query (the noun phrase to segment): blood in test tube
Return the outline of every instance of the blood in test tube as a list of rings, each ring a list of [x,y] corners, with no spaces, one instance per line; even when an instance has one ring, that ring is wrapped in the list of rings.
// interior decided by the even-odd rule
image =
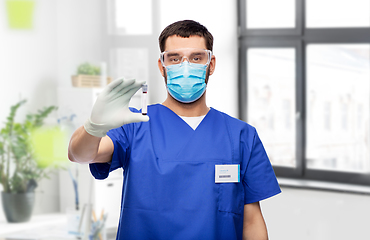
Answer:
[[[147,94],[148,86],[147,84],[143,84],[142,87],[142,99],[141,97],[142,103],[141,101],[142,105],[142,115],[147,115]]]

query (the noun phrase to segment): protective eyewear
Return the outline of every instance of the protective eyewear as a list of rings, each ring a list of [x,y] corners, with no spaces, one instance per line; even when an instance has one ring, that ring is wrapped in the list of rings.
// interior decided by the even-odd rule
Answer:
[[[212,55],[212,51],[203,49],[189,48],[184,48],[182,49],[176,49],[163,52],[160,54],[160,58],[163,66],[166,67],[171,65],[182,64],[182,62],[186,60],[191,64],[198,64],[207,65],[210,63]]]

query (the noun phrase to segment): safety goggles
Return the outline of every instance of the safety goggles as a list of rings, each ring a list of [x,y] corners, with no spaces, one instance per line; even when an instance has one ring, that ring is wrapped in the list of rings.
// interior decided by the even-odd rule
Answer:
[[[160,54],[160,58],[163,66],[165,67],[178,64],[182,64],[185,59],[191,64],[198,64],[207,65],[210,63],[212,55],[212,51],[203,49],[191,48],[184,48],[180,49],[176,49],[163,52]]]

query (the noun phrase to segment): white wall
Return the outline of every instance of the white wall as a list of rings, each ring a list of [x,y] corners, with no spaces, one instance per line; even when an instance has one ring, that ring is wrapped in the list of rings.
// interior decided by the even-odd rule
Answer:
[[[37,110],[45,106],[54,105],[58,106],[57,87],[71,87],[71,75],[75,74],[78,64],[89,61],[98,63],[102,61],[101,40],[101,17],[103,1],[95,0],[35,0],[34,25],[31,30],[19,30],[9,29],[6,16],[5,1],[0,2],[0,103],[0,127],[2,127],[11,105],[22,99],[28,99],[27,104],[20,109],[16,121],[23,121],[26,114]],[[56,212],[60,211],[59,181],[58,172],[50,175],[50,179],[43,179],[36,190],[36,199],[33,214]],[[47,123],[56,124],[58,118],[66,113],[61,109],[47,118]],[[0,220],[5,218],[2,208],[0,208]]]
[[[32,30],[16,30],[8,28],[7,15],[5,7],[5,0],[0,3],[0,87],[0,127],[4,127],[3,123],[10,110],[10,106],[22,99],[27,99],[28,101],[26,105],[19,109],[19,113],[16,118],[17,121],[23,121],[26,114],[30,112],[34,112],[42,107],[57,104],[56,95],[57,76],[56,71],[57,67],[56,60],[57,33],[56,24],[56,1],[42,0],[35,0],[34,25]],[[44,180],[39,183],[39,187],[36,190],[36,199],[34,213],[58,211],[59,205],[58,189],[55,188],[58,182],[58,178],[52,173],[50,180]],[[46,121],[49,123],[56,123],[56,112]],[[2,208],[0,208],[0,219],[5,218]]]
[[[30,111],[34,111],[46,105],[56,105],[56,82],[57,76],[56,71],[57,67],[56,62],[56,48],[57,44],[56,39],[56,1],[42,0],[35,0],[34,25],[33,29],[29,30],[16,30],[8,28],[7,15],[5,7],[5,0],[0,3],[0,69],[1,73],[0,88],[0,121],[1,127],[9,111],[9,107],[21,99],[28,99],[27,105],[20,110],[18,119],[22,120],[24,115]]]
[[[370,234],[369,230],[370,216],[370,196],[366,195],[316,190],[301,189],[282,187],[282,193],[270,199],[265,200],[261,202],[261,206],[267,225],[270,239],[298,240],[337,240],[360,239],[369,239]]]

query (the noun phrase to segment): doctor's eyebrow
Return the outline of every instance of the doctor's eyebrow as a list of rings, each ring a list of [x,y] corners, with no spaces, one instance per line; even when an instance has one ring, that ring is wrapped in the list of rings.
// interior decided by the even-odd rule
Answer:
[[[168,56],[166,57],[179,56],[181,55],[178,53],[167,53],[166,55]]]
[[[190,55],[192,56],[203,56],[206,54],[202,52],[195,52]]]

